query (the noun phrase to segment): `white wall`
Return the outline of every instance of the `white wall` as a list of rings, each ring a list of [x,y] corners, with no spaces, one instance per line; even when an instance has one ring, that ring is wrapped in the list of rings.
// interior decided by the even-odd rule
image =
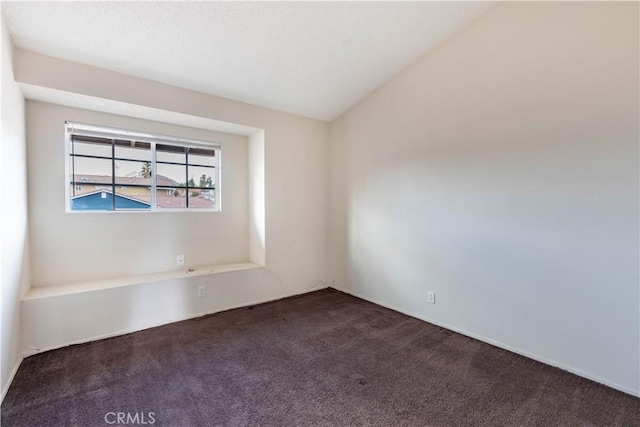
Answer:
[[[157,109],[162,111],[238,124],[264,130],[265,202],[265,222],[266,268],[279,277],[287,291],[296,292],[312,289],[326,278],[327,268],[328,212],[328,152],[329,124],[322,122],[205,94],[37,54],[18,50],[16,56],[15,74],[18,82],[51,90],[55,93],[67,93]]]
[[[26,355],[63,346],[126,333],[233,308],[281,298],[292,295],[283,292],[282,282],[264,267],[241,270],[196,276],[169,277],[175,275],[134,285],[58,294],[51,288],[40,288],[35,292],[31,292],[22,302],[23,341]],[[206,297],[197,298],[197,289],[200,285],[206,287]]]
[[[328,226],[328,164],[329,124],[321,122],[36,54],[17,50],[15,64],[16,80],[36,99],[46,99],[47,103],[31,101],[27,102],[29,154],[30,224],[33,234],[33,289],[22,303],[22,335],[25,346],[47,349],[145,328],[202,314],[284,297],[326,287]],[[52,104],[79,106],[86,105],[102,111],[133,112],[141,117],[163,117],[167,122],[213,124],[224,129],[254,130],[250,138],[218,134],[213,139],[223,142],[223,214],[239,214],[227,222],[217,214],[68,214],[64,213],[64,184],[63,121],[68,120],[110,125],[210,140],[211,132]],[[163,234],[167,229],[188,234],[188,238],[178,241],[189,264],[200,265],[252,260],[263,268],[176,279],[157,279],[142,284],[133,278],[130,285],[102,289],[78,288],[69,293],[52,285],[174,269],[176,247],[166,244]],[[242,193],[235,210],[227,198],[235,185]],[[227,168],[234,149],[236,159],[243,157],[245,163],[236,170]],[[207,286],[207,296],[202,299],[196,297],[196,285]],[[88,251],[98,240],[106,245],[99,253]],[[106,259],[108,266],[100,265],[101,259]]]
[[[30,245],[32,287],[49,286],[175,270],[177,254],[185,254],[185,267],[225,264],[249,260],[249,246],[248,137],[178,126],[38,102],[28,101],[26,106]],[[65,213],[65,120],[136,130],[222,143],[222,212],[144,213]]]
[[[332,124],[331,164],[330,278],[346,291],[550,363],[635,394],[640,393],[639,318],[639,149],[639,32],[637,3],[581,3],[534,2],[500,4],[391,81]],[[436,305],[426,304],[427,290],[436,291]]]
[[[249,140],[249,198],[250,202],[249,225],[249,260],[258,265],[265,265],[266,259],[265,220],[265,135],[264,131],[259,131],[250,135]]]
[[[1,295],[1,318],[0,385],[3,398],[17,367],[21,360],[20,317],[19,302],[26,289],[28,281],[28,250],[25,139],[24,99],[13,79],[12,65],[13,61],[13,48],[11,38],[2,22],[1,35],[1,126],[0,211],[1,215],[0,224],[1,236],[0,257],[1,263],[0,267],[1,277],[0,287]]]

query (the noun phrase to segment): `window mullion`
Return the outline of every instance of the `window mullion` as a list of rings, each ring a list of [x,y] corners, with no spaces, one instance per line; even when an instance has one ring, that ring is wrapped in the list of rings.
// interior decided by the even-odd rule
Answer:
[[[189,167],[189,156],[188,158],[189,153],[189,149],[185,147],[185,163],[186,179],[185,183],[186,187],[186,207],[188,210],[189,206],[189,175],[188,171]]]
[[[156,152],[156,143],[151,143],[151,152],[152,150],[151,157],[152,155],[151,164],[151,210],[155,212],[157,205],[157,191],[156,187],[157,183],[156,177],[157,172],[156,161],[157,157]]]
[[[75,173],[75,149],[73,141],[69,138],[71,146],[71,161],[72,175],[71,173],[73,186],[72,195],[74,196],[76,195],[75,182],[76,182]]]
[[[216,178],[214,185],[214,208],[219,211],[221,208],[220,185],[221,181],[221,165],[220,163],[221,159],[220,154],[220,150],[216,149],[214,151],[214,169],[215,173],[214,175]]]
[[[115,169],[115,139],[112,139],[111,144],[112,142],[112,197],[112,210],[115,211],[116,209],[116,195],[115,174],[116,176]]]

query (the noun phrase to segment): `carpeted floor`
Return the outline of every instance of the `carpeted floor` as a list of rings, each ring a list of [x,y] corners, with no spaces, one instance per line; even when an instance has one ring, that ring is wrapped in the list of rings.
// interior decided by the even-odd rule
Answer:
[[[640,400],[593,382],[333,290],[323,290],[306,295],[194,319],[123,336],[52,351],[25,359],[2,405],[2,426],[88,426],[127,425],[190,426],[640,426]]]

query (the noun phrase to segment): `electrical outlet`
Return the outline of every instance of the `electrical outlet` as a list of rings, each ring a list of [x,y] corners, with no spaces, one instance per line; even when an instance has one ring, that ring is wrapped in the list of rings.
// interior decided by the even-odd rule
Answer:
[[[197,293],[198,297],[205,297],[206,295],[206,286],[202,285],[197,287]]]
[[[433,291],[428,291],[427,297],[427,301],[432,304],[435,304],[435,292]]]
[[[176,265],[179,266],[184,266],[185,262],[183,253],[176,256]]]

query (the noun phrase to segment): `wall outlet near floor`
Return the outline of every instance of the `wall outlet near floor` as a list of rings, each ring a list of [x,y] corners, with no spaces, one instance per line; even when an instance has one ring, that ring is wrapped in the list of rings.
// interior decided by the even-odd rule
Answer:
[[[433,291],[428,291],[427,296],[427,301],[432,304],[435,304],[435,292]]]
[[[184,266],[184,255],[182,254],[178,254],[176,257],[176,265],[179,266]]]
[[[200,297],[205,297],[206,295],[206,286],[202,285],[197,287],[197,295],[200,299]]]

